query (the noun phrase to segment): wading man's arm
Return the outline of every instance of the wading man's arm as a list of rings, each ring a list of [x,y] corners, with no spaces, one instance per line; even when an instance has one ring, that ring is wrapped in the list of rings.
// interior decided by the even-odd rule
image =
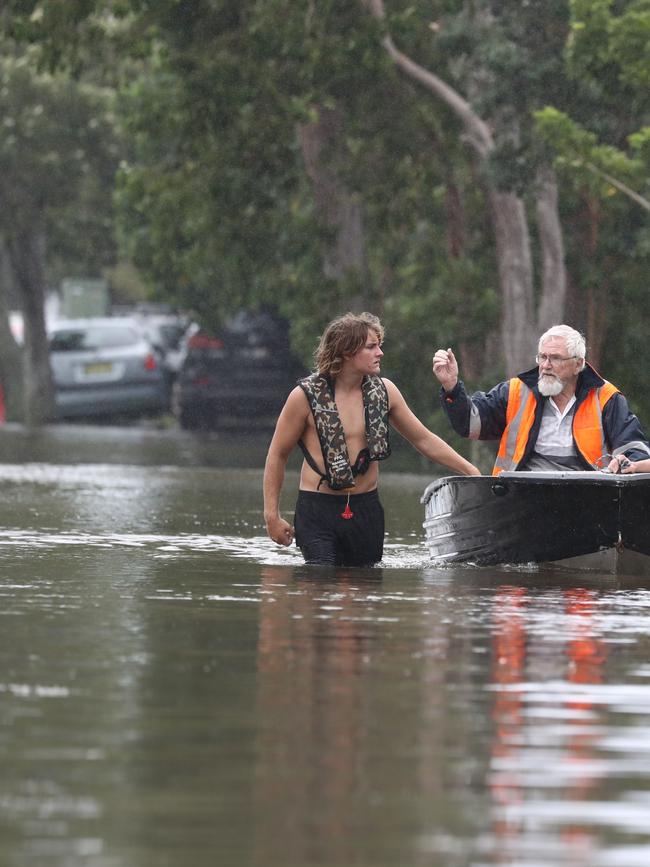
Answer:
[[[430,460],[464,475],[481,475],[480,471],[443,440],[427,428],[415,415],[408,406],[397,386],[389,380],[384,380],[388,390],[390,405],[390,421],[399,433],[406,439],[422,454]]]
[[[279,509],[280,496],[284,480],[287,460],[303,434],[309,411],[305,395],[298,386],[290,394],[278,419],[273,437],[268,450],[265,466],[263,484],[264,506],[264,516],[267,533],[272,540],[279,544],[286,546],[290,545],[294,537],[293,527],[281,517]]]

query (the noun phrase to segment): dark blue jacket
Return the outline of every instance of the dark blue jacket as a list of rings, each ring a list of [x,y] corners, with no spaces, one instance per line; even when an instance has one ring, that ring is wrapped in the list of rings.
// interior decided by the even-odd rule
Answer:
[[[455,431],[461,436],[484,440],[500,439],[506,426],[506,412],[510,381],[501,382],[488,392],[476,392],[471,397],[467,394],[463,382],[459,381],[453,390],[447,393],[441,387],[440,394],[441,403]],[[626,456],[635,461],[650,457],[650,446],[637,418],[630,410],[626,398],[620,393],[615,393],[603,409],[603,427],[610,454],[629,443],[631,447],[625,450]],[[540,394],[537,387],[539,372],[536,367],[517,376],[533,391],[537,400],[535,418],[520,466],[524,467],[533,450],[539,431],[546,398]],[[576,388],[576,409],[585,398],[591,389],[601,387],[605,380],[587,363],[585,368],[579,375]],[[593,469],[581,455],[576,447],[576,454],[586,469]]]

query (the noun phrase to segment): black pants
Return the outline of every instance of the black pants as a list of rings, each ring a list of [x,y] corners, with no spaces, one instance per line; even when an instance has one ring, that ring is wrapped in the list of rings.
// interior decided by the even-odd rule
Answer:
[[[349,496],[349,518],[343,517],[348,503],[348,495],[334,495],[315,492],[299,491],[294,520],[296,542],[307,564],[341,566],[370,566],[379,562],[383,554],[384,528],[384,513],[377,490]]]

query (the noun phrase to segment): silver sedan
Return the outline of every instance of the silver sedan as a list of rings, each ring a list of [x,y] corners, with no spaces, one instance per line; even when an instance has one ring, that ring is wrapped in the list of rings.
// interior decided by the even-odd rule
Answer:
[[[136,319],[123,317],[59,320],[50,330],[50,357],[55,386],[57,416],[61,418],[156,414],[165,411],[168,404],[166,382],[159,355],[149,341]]]

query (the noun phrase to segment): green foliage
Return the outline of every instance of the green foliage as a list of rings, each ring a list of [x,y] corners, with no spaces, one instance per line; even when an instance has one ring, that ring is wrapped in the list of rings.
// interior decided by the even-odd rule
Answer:
[[[629,155],[612,146],[599,143],[596,135],[571,119],[566,114],[549,106],[534,115],[536,120],[538,133],[558,154],[557,163],[560,167],[581,170],[585,174],[589,172],[589,166],[595,166],[624,180],[643,182],[645,170],[643,160]],[[630,137],[630,146],[642,156],[649,143],[648,135],[642,132]]]
[[[571,35],[567,47],[567,51],[570,68],[576,78],[598,77],[608,72],[612,61],[609,40],[611,18],[612,0],[570,0],[571,20]]]
[[[63,75],[36,72],[32,51],[23,52],[4,42],[5,55],[0,64],[0,114],[5,132],[0,144],[0,195],[4,204],[0,216],[0,234],[7,236],[25,227],[40,226],[45,232],[51,252],[49,277],[53,282],[65,273],[97,273],[103,264],[113,259],[114,251],[111,199],[119,151],[109,97],[105,92],[76,82]]]
[[[131,13],[131,3],[125,0],[65,0],[4,0],[4,8],[0,13],[0,28],[6,37],[20,44],[30,44],[39,50],[35,58],[40,71],[47,70],[51,72],[64,68],[75,75],[83,68],[98,67],[97,59],[105,54],[108,35],[119,32],[120,21]]]
[[[119,199],[128,251],[139,265],[146,269],[168,295],[183,296],[213,325],[238,306],[265,302],[278,293],[279,286],[298,281],[295,266],[287,267],[284,256],[300,251],[308,217],[300,200],[295,137],[292,125],[278,107],[279,95],[273,81],[259,69],[253,57],[245,64],[240,52],[251,52],[250,46],[241,44],[243,34],[221,33],[223,44],[198,46],[170,57],[170,48],[158,53],[144,73],[122,94],[121,113],[133,146],[133,158],[122,166],[119,181]],[[177,64],[189,71],[179,75]],[[290,225],[297,231],[288,234]]]
[[[569,47],[569,59],[573,74],[577,77],[597,79],[610,85],[615,80],[634,89],[647,88],[650,83],[650,3],[646,0],[632,0],[616,3],[611,0],[571,0],[572,26],[572,37]]]
[[[629,141],[631,149],[636,155],[638,159],[642,160],[647,167],[650,167],[650,126],[645,126],[637,132],[629,136]]]

